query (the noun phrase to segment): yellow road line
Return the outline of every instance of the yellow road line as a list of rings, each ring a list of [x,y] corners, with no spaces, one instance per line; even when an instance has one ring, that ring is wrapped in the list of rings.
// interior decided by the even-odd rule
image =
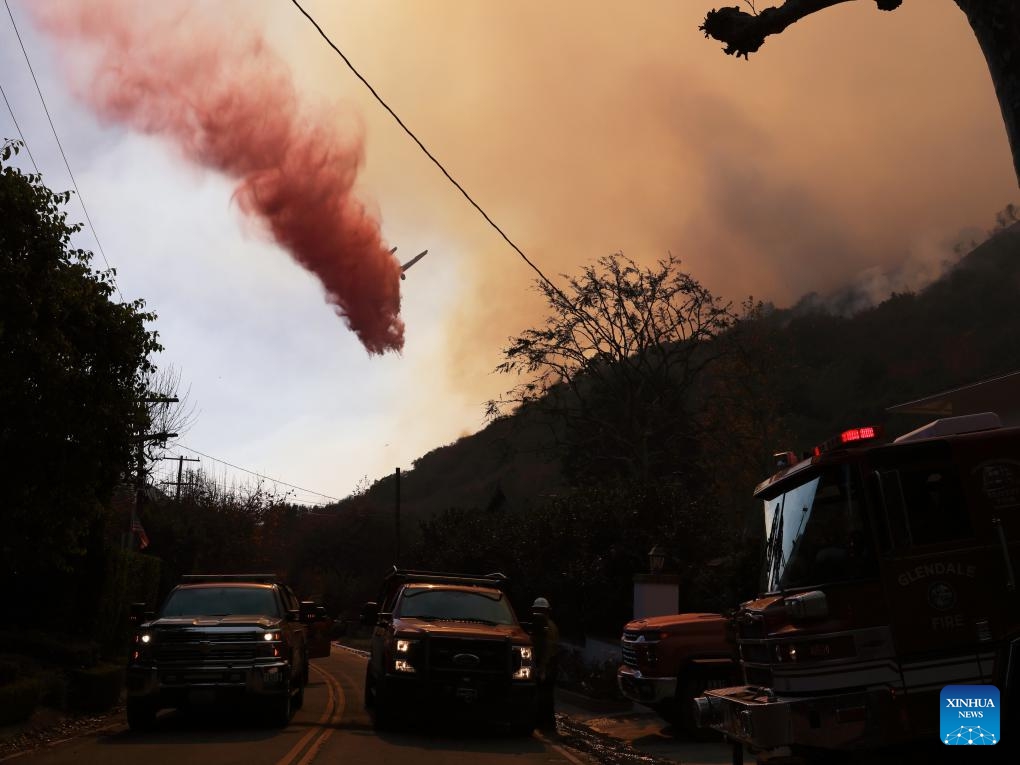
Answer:
[[[328,672],[315,666],[311,668],[322,675],[335,693],[336,701],[333,713],[329,720],[329,726],[322,730],[319,736],[308,749],[298,765],[307,765],[316,755],[334,731],[336,725],[341,721],[345,705],[345,696],[340,682]]]
[[[318,721],[318,726],[309,730],[305,734],[275,765],[289,765],[299,754],[314,736],[323,732],[321,729],[332,716],[335,704],[334,697],[334,686],[329,681],[329,676],[326,674],[327,680],[326,680],[328,695],[328,699],[326,707]],[[310,669],[325,675],[318,667],[310,665]]]

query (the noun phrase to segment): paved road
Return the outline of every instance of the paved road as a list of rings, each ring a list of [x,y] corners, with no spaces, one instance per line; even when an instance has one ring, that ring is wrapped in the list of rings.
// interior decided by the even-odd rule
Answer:
[[[331,657],[314,661],[304,706],[285,730],[261,727],[239,711],[210,710],[188,716],[171,711],[162,712],[152,733],[131,733],[123,721],[112,729],[19,756],[10,765],[83,765],[93,763],[120,765],[304,765],[328,763],[356,763],[360,765],[486,765],[556,763],[563,765],[582,765],[584,758],[543,738],[513,738],[498,730],[483,731],[462,726],[437,732],[422,731],[376,734],[362,705],[365,658],[335,647]]]

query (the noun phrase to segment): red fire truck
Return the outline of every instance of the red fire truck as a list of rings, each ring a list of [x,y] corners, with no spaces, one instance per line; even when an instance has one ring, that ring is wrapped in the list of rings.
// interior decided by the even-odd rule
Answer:
[[[1015,575],[1020,562],[1020,428],[1002,427],[996,414],[986,413],[939,420],[888,442],[877,427],[849,429],[799,460],[791,453],[777,455],[778,472],[755,488],[755,496],[764,502],[765,532],[760,597],[741,605],[734,619],[745,686],[708,691],[694,701],[699,725],[722,731],[733,744],[735,762],[748,750],[760,760],[782,759],[830,761],[836,754],[866,750],[909,751],[924,741],[939,746],[940,691],[946,685],[993,684],[1002,692],[1002,745],[1020,751],[1020,613]]]

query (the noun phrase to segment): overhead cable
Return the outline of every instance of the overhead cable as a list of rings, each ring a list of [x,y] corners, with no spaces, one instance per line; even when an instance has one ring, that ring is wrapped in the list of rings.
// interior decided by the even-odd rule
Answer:
[[[332,40],[318,23],[297,0],[290,0],[293,4],[307,19],[352,72],[368,89],[372,95],[393,118],[397,123],[467,200],[532,269],[547,284],[564,299],[567,299],[559,289],[521,249],[508,236],[447,170],[393,110]]]
[[[19,43],[53,134],[84,213],[85,217],[107,269],[111,274],[112,281],[122,303],[124,298],[116,281],[113,271],[87,209],[84,198],[81,193],[56,130],[43,94],[9,4],[8,0],[3,0]]]
[[[308,489],[277,479],[268,476],[233,464],[224,460],[212,456],[178,442],[174,445],[206,458],[228,466],[232,468],[255,476],[268,481],[302,491],[306,493],[325,498],[335,502],[339,501],[336,497]]]
[[[37,175],[40,171],[18,122],[8,99],[2,85],[0,85],[0,92],[7,107],[22,144],[25,148],[28,155]]]

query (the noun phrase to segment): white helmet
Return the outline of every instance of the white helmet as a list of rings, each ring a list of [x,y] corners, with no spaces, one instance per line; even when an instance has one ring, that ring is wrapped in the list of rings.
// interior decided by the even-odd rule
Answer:
[[[545,597],[536,598],[532,606],[533,609],[549,609],[550,605],[549,601]]]

